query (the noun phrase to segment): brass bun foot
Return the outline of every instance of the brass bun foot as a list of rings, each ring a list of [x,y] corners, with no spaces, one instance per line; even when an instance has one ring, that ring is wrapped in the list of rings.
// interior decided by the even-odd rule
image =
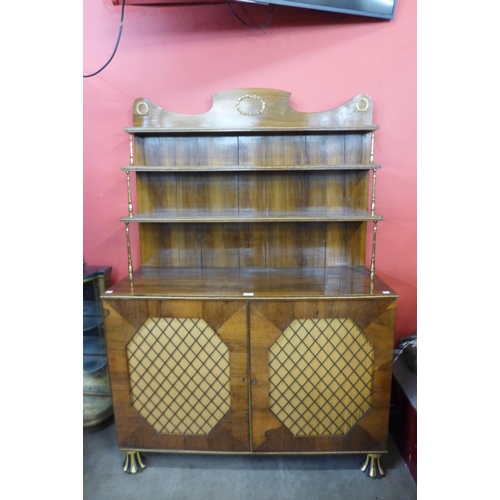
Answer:
[[[146,466],[147,461],[145,457],[140,452],[136,451],[126,451],[125,454],[125,459],[123,465],[123,471],[129,473],[134,474],[143,470]]]
[[[361,468],[361,471],[365,473],[370,477],[375,478],[380,478],[385,476],[385,472],[382,466],[381,462],[381,458],[382,454],[368,453],[366,459]]]

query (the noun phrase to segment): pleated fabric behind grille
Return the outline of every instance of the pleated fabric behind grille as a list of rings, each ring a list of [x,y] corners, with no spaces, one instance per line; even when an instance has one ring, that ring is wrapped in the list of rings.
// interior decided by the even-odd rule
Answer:
[[[285,426],[296,436],[319,436],[345,434],[371,407],[374,358],[374,348],[350,318],[340,319],[295,319],[269,349],[270,409]]]
[[[173,434],[208,434],[231,408],[231,399],[229,349],[210,326],[203,319],[193,318],[148,318],[127,345],[127,349],[132,405],[157,432]]]

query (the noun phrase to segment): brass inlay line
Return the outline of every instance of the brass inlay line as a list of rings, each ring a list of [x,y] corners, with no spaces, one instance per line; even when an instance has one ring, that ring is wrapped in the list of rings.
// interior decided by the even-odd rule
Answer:
[[[389,451],[350,451],[346,452],[342,451],[329,451],[313,452],[309,451],[295,452],[246,452],[240,451],[236,452],[232,451],[217,451],[195,450],[167,449],[159,449],[137,448],[132,449],[128,448],[118,448],[119,451],[126,452],[133,451],[166,454],[186,454],[209,455],[344,455],[377,454],[387,454]]]
[[[246,301],[244,300],[259,301],[266,301],[273,300],[280,301],[317,300],[321,301],[340,300],[380,299],[393,298],[399,298],[398,294],[394,293],[386,294],[379,293],[375,295],[365,294],[361,294],[353,296],[319,296],[315,295],[307,296],[292,296],[288,297],[272,296],[263,296],[261,297],[255,296],[251,298],[228,295],[209,296],[203,295],[194,295],[185,296],[164,294],[164,295],[139,295],[134,296],[114,295],[106,295],[106,300],[120,299],[121,300],[142,300],[146,299],[151,300],[205,300],[203,301],[217,300]]]

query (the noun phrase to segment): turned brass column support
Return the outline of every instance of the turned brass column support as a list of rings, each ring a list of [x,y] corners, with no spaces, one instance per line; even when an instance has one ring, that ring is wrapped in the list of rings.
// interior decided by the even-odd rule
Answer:
[[[376,182],[376,169],[373,169],[372,176],[372,187],[371,206],[371,215],[374,216],[375,214],[375,202]]]
[[[131,253],[130,238],[129,222],[125,222],[126,230],[127,247],[128,261],[128,267],[129,279],[133,281],[133,270]]]
[[[129,162],[130,166],[133,166],[134,164],[134,143],[133,141],[134,137],[133,133],[130,133],[129,136],[129,145],[130,157]]]
[[[130,223],[126,222],[126,235],[127,243],[128,265],[128,269],[129,279],[131,282],[131,286],[133,286],[133,270],[131,252],[130,239],[129,228],[129,224]],[[126,171],[127,179],[128,207],[129,217],[133,217],[133,210],[131,190],[130,179],[130,171],[128,170]],[[134,134],[129,132],[129,148],[130,156],[129,160],[130,166],[134,166]]]
[[[385,476],[385,472],[382,466],[381,462],[381,458],[382,454],[376,453],[368,453],[366,459],[361,468],[361,471],[365,473],[370,477],[375,478],[379,478]]]
[[[378,221],[374,221],[373,224],[373,230],[372,251],[371,258],[370,275],[370,279],[373,280],[375,275],[375,262],[376,242],[377,222]]]
[[[130,171],[128,170],[126,171],[127,183],[128,203],[128,207],[129,217],[133,217],[133,208],[131,190],[130,175]]]
[[[371,136],[371,140],[370,157],[370,164],[373,164],[374,158],[374,139],[375,133],[376,132],[372,131]]]
[[[375,274],[375,261],[376,241],[377,221],[374,221],[373,226],[373,232],[372,249],[370,271],[370,280],[373,281]],[[376,169],[372,169],[372,182],[371,205],[371,216],[375,216],[375,204],[376,182]],[[374,131],[371,135],[370,160],[370,164],[373,164],[374,158]]]
[[[141,452],[135,451],[125,451],[125,459],[123,465],[123,471],[129,473],[134,474],[143,470],[146,466],[147,461],[145,457]]]

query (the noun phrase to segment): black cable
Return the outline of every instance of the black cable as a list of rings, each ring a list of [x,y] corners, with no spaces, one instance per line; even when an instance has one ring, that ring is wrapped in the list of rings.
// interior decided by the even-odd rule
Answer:
[[[116,44],[113,52],[110,58],[103,67],[102,67],[97,71],[91,74],[85,75],[83,75],[84,78],[91,77],[96,75],[106,68],[113,58],[117,50],[121,37],[123,25],[124,17],[125,0],[122,0],[121,18],[119,32]]]
[[[233,14],[245,25],[252,28],[260,28],[260,29],[264,28],[268,26],[272,18],[275,9],[275,5],[273,5],[271,12],[267,21],[265,24],[258,26],[249,24],[244,21],[237,15],[232,6],[230,2],[228,2],[228,6],[229,6]]]

